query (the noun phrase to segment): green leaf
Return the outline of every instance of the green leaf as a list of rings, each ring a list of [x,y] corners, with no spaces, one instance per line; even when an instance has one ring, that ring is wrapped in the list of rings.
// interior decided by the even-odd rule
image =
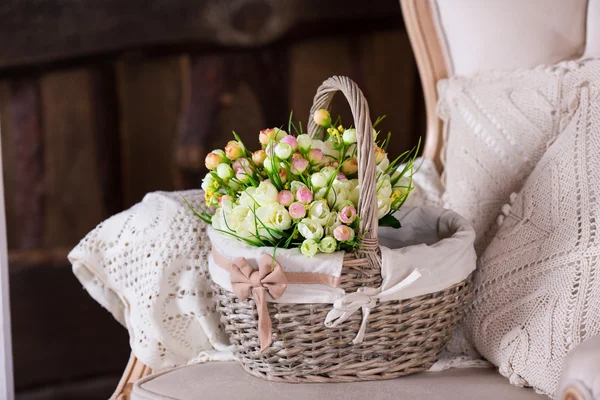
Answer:
[[[391,227],[397,229],[401,227],[401,223],[400,222],[397,218],[390,214],[387,214],[379,220],[379,226],[382,227],[386,227],[384,226]]]

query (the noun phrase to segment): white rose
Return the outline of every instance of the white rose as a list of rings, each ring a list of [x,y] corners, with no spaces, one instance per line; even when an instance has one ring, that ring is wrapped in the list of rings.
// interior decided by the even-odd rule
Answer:
[[[322,226],[316,222],[310,219],[304,218],[298,225],[298,231],[304,238],[308,239],[319,240],[323,235],[324,231]]]
[[[242,205],[236,205],[227,216],[227,222],[230,228],[234,230],[239,236],[244,237],[253,237],[253,233],[246,230],[245,220],[246,220],[249,214],[252,215],[252,212],[248,206]]]
[[[333,143],[332,141],[328,139],[328,140],[324,142],[322,150],[324,155],[338,159],[340,158],[340,150],[335,148]]]
[[[388,196],[388,198],[378,198],[377,200],[378,214],[378,219],[382,218],[383,217],[390,211],[391,204],[391,200]]]
[[[411,183],[410,179],[406,176],[399,179],[398,178],[398,177],[400,173],[396,172],[392,178],[393,180],[398,179],[396,183],[393,187],[393,189],[407,189],[410,187]]]
[[[343,134],[342,137],[343,142],[347,144],[351,144],[356,143],[357,140],[356,131],[355,129],[346,129]]]
[[[273,128],[275,132],[275,140],[278,142],[287,135],[287,132],[278,128]]]
[[[246,191],[241,192],[238,202],[239,204],[250,208],[250,209],[254,209],[256,207],[256,203],[254,199],[253,199],[256,188],[254,187],[249,187],[244,190]]]
[[[221,228],[228,231],[235,232],[237,229],[240,222],[233,213],[233,203],[229,200],[224,200],[221,204],[220,209],[223,211],[220,215],[221,219],[220,220]]]
[[[288,211],[284,206],[278,203],[273,203],[266,206],[260,207],[256,212],[256,216],[266,227],[282,231],[289,229],[292,221]]]
[[[209,188],[214,189],[213,182],[214,184],[215,180],[211,173],[209,173],[203,178],[202,182],[201,187],[204,191],[207,191]]]
[[[320,188],[322,189],[318,189],[314,194],[314,200],[318,200],[326,198],[325,197],[325,193],[327,192],[327,188]]]
[[[350,180],[346,179],[340,180],[336,179],[335,181],[334,179],[332,186],[338,188],[342,188],[349,191],[353,189],[354,185],[353,184]]]
[[[298,143],[298,145],[301,151],[306,152],[311,149],[312,144],[312,140],[309,135],[305,134],[301,134],[296,138]]]
[[[278,239],[280,236],[270,231],[266,228],[273,228],[261,220],[259,221],[258,215],[260,208],[256,209],[256,214],[252,211],[248,214],[245,220],[243,221],[241,229],[245,232],[248,232],[248,236],[255,238],[257,234],[261,239],[271,240],[274,239]]]
[[[336,169],[330,166],[329,166],[322,168],[320,171],[320,173],[324,174],[327,180],[327,182],[329,182],[334,174],[336,174]]]
[[[310,206],[308,211],[308,215],[310,219],[318,223],[322,226],[326,224],[326,223],[329,218],[330,210],[327,204],[324,200],[319,200],[313,202]]]
[[[224,180],[228,180],[234,176],[234,172],[230,165],[223,163],[222,163],[218,165],[216,170],[219,177]]]
[[[325,174],[321,172],[320,172],[313,174],[311,177],[311,183],[314,188],[321,188],[326,186],[328,182],[328,180]]]
[[[269,172],[272,172],[273,168],[273,159],[270,157],[268,156],[264,159],[263,164],[264,168]]]
[[[227,182],[227,186],[228,186],[234,190],[234,191],[238,191],[240,189],[240,185],[232,180],[229,180],[228,184]]]
[[[325,233],[328,236],[332,236],[333,234],[334,229],[340,225],[341,225],[341,222],[335,212],[331,212],[328,220],[324,227]]]
[[[360,186],[355,186],[354,189],[351,190],[349,195],[348,196],[348,200],[349,200],[354,203],[354,207],[358,207],[358,201],[360,198]]]
[[[216,229],[219,230],[226,230],[223,226],[223,211],[221,208],[217,208],[211,219],[212,226]]]
[[[392,192],[392,188],[389,177],[388,175],[382,175],[378,181],[377,184],[377,197],[384,198],[388,198],[391,196]]]
[[[323,150],[324,144],[324,142],[318,139],[313,139],[311,143],[311,149],[316,149]]]
[[[337,247],[337,242],[335,238],[331,236],[326,236],[320,241],[319,246],[319,250],[324,253],[331,253],[335,251]]]
[[[353,188],[350,190],[348,199],[353,202],[356,207],[358,206],[359,199],[360,195],[360,187],[357,183],[355,186],[353,184]]]
[[[318,252],[319,248],[319,246],[315,240],[311,239],[306,239],[308,240],[304,240],[299,250],[303,253],[302,254],[308,257],[312,257],[313,256]]]
[[[327,196],[328,205],[333,209],[337,209],[340,203],[344,202],[345,200],[349,200],[350,196],[350,192],[346,189],[338,187],[331,187]]]
[[[377,170],[381,172],[385,171],[388,167],[390,162],[387,156],[378,164],[377,165]]]
[[[283,160],[285,160],[289,158],[292,153],[292,148],[289,144],[281,142],[280,144],[279,142],[275,148],[275,153],[277,157]]]
[[[259,185],[254,192],[254,196],[253,196],[256,201],[260,206],[264,206],[272,203],[276,203],[278,200],[278,191],[274,185],[267,181],[262,181]]]
[[[355,144],[353,144],[349,146],[348,147],[345,155],[348,157],[356,157],[356,149],[357,145]]]
[[[295,196],[296,194],[296,192],[302,187],[307,187],[305,184],[299,181],[292,181],[290,185],[290,189]]]

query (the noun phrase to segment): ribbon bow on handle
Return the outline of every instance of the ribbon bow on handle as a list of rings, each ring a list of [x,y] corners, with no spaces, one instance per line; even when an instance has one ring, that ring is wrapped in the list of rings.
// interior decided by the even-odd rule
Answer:
[[[333,307],[327,315],[324,323],[326,327],[331,328],[335,327],[344,322],[360,308],[362,311],[362,321],[358,332],[352,344],[359,344],[363,342],[366,330],[367,323],[370,312],[380,298],[391,295],[402,290],[411,285],[422,276],[419,270],[415,269],[404,279],[394,286],[383,291],[377,288],[363,287],[359,288],[356,292],[349,293],[340,298],[335,300]]]
[[[255,271],[245,258],[241,257],[234,260],[230,271],[230,279],[234,293],[242,301],[247,299],[251,295],[255,302],[258,314],[258,328],[260,348],[260,352],[264,353],[272,342],[272,325],[267,306],[267,302],[265,296],[267,290],[272,298],[276,299],[282,296],[287,287],[288,281],[281,266],[274,258],[267,254],[263,254],[259,261],[259,269]]]

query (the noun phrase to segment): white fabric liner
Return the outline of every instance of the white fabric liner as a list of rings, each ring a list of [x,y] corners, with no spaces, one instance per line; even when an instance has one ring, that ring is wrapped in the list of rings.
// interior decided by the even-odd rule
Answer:
[[[378,297],[379,301],[401,300],[436,292],[458,283],[467,278],[476,267],[476,257],[474,247],[475,232],[466,220],[450,210],[427,206],[425,207],[405,207],[395,215],[402,223],[401,229],[387,228],[379,228],[380,247],[382,255],[382,272],[383,282],[379,291],[389,293]],[[319,254],[311,258],[304,257],[298,249],[277,249],[275,257],[285,271],[324,273],[337,276],[341,273],[344,253]],[[280,303],[333,303],[344,295],[344,290],[323,285],[298,285],[290,284],[283,296],[275,300],[268,296],[268,301]],[[231,261],[244,256],[252,266],[256,268],[259,257],[265,253],[273,255],[273,247],[254,247],[247,245],[209,228],[208,233],[215,250]],[[225,289],[231,291],[229,273],[215,263],[214,258],[209,256],[209,270],[213,281]],[[409,286],[397,291],[392,289],[400,284],[416,269],[422,276]]]

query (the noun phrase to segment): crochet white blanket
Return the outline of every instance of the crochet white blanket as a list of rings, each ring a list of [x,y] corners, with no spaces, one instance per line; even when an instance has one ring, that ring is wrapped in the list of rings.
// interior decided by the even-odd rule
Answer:
[[[131,350],[142,362],[153,369],[158,370],[200,361],[231,359],[233,354],[228,350],[226,336],[219,324],[219,318],[214,309],[211,294],[208,266],[210,243],[206,235],[206,225],[199,222],[186,205],[183,196],[197,209],[203,204],[203,191],[196,190],[183,192],[157,192],[146,195],[142,202],[100,224],[83,239],[69,254],[74,273],[92,297],[111,312],[116,319],[129,330]],[[415,188],[406,205],[425,205],[439,206],[442,192],[441,182],[432,162],[425,160],[414,178]]]

